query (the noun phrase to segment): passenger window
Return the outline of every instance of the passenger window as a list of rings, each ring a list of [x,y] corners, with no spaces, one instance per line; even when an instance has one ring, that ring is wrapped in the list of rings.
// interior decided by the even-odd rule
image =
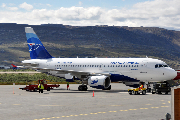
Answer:
[[[85,66],[86,68],[86,65]]]
[[[163,65],[159,64],[159,67],[163,67]]]
[[[114,68],[114,65],[113,66]]]
[[[101,69],[101,64],[100,67]]]
[[[130,65],[129,66],[130,68]]]
[[[105,68],[105,65],[104,66]]]
[[[132,66],[133,68],[133,65]]]
[[[126,66],[127,68],[127,65]]]
[[[138,65],[137,66],[138,68]]]
[[[133,66],[136,67],[136,65]]]
[[[155,68],[158,68],[158,65],[156,63]]]
[[[108,66],[109,68],[109,65]]]
[[[90,66],[91,68],[91,65]]]

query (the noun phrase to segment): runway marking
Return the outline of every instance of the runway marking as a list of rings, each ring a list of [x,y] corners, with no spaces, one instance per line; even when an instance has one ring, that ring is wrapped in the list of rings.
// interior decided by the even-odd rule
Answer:
[[[122,111],[129,111],[127,110],[119,110]]]
[[[149,109],[147,108],[139,108],[142,109]]]
[[[116,111],[108,111],[111,112],[118,112]]]
[[[160,108],[158,107],[150,107],[153,108]]]
[[[138,110],[136,109],[128,109],[131,110]]]
[[[170,101],[167,102],[170,103]]]
[[[151,104],[144,104],[147,105],[153,105]]]
[[[168,106],[160,106],[163,107],[170,107]]]
[[[63,106],[61,105],[38,105],[41,106]]]
[[[92,114],[99,114],[97,113],[89,113]]]
[[[21,105],[19,104],[12,104],[15,105]]]
[[[112,106],[122,106],[120,105],[109,105]]]

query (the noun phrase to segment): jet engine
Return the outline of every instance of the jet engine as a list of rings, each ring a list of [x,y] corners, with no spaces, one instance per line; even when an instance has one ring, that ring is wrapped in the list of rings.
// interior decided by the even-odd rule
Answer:
[[[91,76],[88,80],[88,85],[91,87],[99,89],[108,89],[106,88],[110,87],[111,80],[110,79],[108,76]]]

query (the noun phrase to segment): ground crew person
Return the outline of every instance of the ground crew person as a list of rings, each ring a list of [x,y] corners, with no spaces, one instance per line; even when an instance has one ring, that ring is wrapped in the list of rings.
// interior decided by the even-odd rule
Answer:
[[[139,88],[139,90],[142,90],[143,86],[140,82],[140,84],[141,84]]]
[[[44,85],[40,83],[38,86],[39,90],[39,94],[40,92],[43,93]]]
[[[69,87],[69,82],[67,82],[67,91]]]

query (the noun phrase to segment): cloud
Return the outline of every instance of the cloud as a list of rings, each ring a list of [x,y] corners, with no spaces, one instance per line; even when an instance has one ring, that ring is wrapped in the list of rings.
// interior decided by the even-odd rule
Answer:
[[[7,7],[8,10],[11,10],[14,11],[19,9],[16,7]]]
[[[4,4],[3,2],[1,7],[5,8],[6,6],[5,2]]]
[[[49,4],[45,4],[49,7],[53,6]]]
[[[79,6],[82,6],[83,3],[80,1],[79,2]]]
[[[138,27],[140,26],[149,27],[153,26],[165,28],[169,28],[173,29],[180,30],[180,1],[178,0],[153,0],[155,1],[150,1],[142,2],[135,4],[129,9],[125,8],[119,9],[105,9],[98,7],[90,7],[86,8],[84,7],[74,7],[76,6],[66,8],[62,7],[58,9],[53,10],[43,9],[35,9],[31,11],[21,12],[20,11],[14,12],[7,12],[9,11],[4,12],[0,12],[0,16],[1,16],[0,22],[10,22],[15,21],[16,23],[35,24],[45,24],[49,23],[62,24],[78,26],[87,26],[102,25],[106,25],[113,26],[111,25],[120,26]],[[33,5],[32,7],[27,9],[29,10],[33,9]],[[22,3],[28,5],[30,5],[26,3]]]
[[[21,4],[20,3],[19,7],[29,11],[30,10],[34,9],[33,8],[33,6],[29,4],[28,4],[25,2]]]

